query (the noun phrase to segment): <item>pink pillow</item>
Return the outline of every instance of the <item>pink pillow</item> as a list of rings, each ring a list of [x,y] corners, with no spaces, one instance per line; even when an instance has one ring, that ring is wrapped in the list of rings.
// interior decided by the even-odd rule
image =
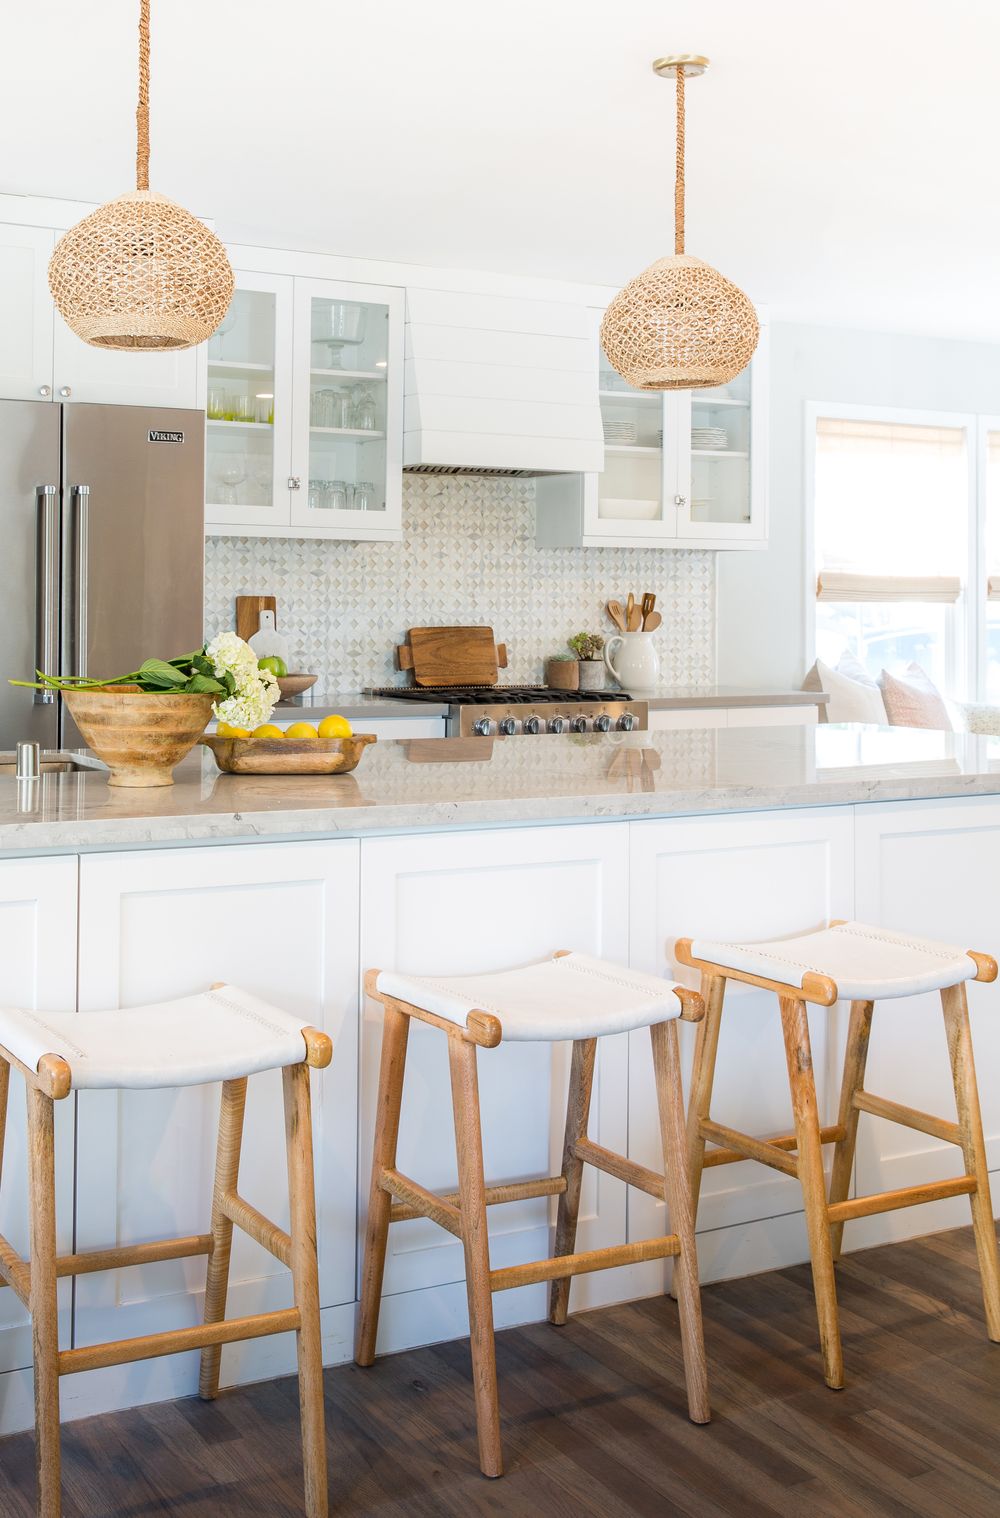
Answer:
[[[944,701],[938,689],[919,665],[912,663],[907,667],[905,681],[883,669],[879,680],[890,726],[895,725],[951,731],[953,727]]]

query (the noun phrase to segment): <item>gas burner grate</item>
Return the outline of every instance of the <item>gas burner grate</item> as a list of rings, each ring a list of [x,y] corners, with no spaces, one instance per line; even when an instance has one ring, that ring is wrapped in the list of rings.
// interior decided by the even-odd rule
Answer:
[[[625,691],[568,691],[544,687],[498,685],[494,686],[419,687],[413,686],[378,688],[370,690],[368,694],[375,697],[454,705],[533,704],[535,705],[553,703],[574,704],[614,701],[628,701],[632,699]]]

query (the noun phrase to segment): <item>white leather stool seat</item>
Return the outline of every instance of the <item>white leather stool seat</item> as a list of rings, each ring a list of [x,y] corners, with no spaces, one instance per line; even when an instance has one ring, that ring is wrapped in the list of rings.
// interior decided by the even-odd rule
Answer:
[[[422,977],[382,970],[377,979],[377,991],[465,1027],[468,1014],[476,1009],[496,1016],[501,1022],[504,1041],[554,1041],[593,1038],[660,1023],[680,1016],[682,1008],[674,983],[576,952],[570,954],[511,970],[454,977]]]
[[[302,1032],[307,1023],[241,989],[228,985],[178,1000],[113,1011],[69,1013],[0,1008],[0,1044],[33,1071],[46,1053],[62,1057],[71,1066],[74,1089],[172,1088],[238,1078],[303,1062],[308,1054]]]
[[[694,958],[799,988],[806,971],[824,975],[834,980],[843,999],[872,1000],[906,996],[945,988],[976,977],[977,963],[961,948],[853,921],[784,940],[744,944],[695,939],[690,950]]]

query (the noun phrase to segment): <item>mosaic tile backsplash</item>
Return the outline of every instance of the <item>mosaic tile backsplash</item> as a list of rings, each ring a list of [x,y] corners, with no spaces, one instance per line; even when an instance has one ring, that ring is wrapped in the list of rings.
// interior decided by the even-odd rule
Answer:
[[[273,594],[277,597],[279,631],[290,640],[291,669],[318,674],[317,692],[348,692],[406,681],[393,665],[393,649],[412,625],[489,624],[508,648],[509,667],[502,678],[512,683],[541,683],[545,656],[566,651],[566,639],[579,630],[614,632],[603,609],[608,598],[654,590],[664,619],[658,640],[664,685],[711,685],[715,675],[714,555],[707,552],[625,548],[546,549],[534,545],[534,483],[523,480],[404,476],[404,540],[392,543],[210,536],[206,544],[206,636],[234,625],[237,594]]]

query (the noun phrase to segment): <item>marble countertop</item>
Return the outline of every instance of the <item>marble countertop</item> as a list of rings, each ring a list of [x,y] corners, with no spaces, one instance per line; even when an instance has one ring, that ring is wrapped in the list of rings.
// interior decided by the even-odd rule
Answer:
[[[280,718],[307,713],[313,721],[331,713],[338,713],[352,720],[414,716],[432,718],[446,716],[446,703],[426,703],[368,695],[363,692],[318,692],[314,686],[299,700],[279,704],[274,715]],[[647,698],[650,709],[699,709],[741,707],[759,707],[825,704],[829,698],[825,693],[799,690],[760,690],[730,686],[708,686],[704,687],[665,687],[654,696]],[[567,692],[567,701],[572,699],[572,692]]]
[[[355,773],[338,777],[239,777],[220,774],[207,750],[198,749],[177,769],[175,786],[145,790],[109,788],[101,771],[46,775],[30,783],[0,778],[0,854],[62,852],[180,844],[337,836],[572,821],[652,817],[879,801],[1000,795],[1000,739],[900,728],[795,725],[763,728],[715,729],[544,738],[383,740],[367,749]]]

